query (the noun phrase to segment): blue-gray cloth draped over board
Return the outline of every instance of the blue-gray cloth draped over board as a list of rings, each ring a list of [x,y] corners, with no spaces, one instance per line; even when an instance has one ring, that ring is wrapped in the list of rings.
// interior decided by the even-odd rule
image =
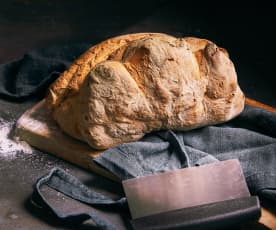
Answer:
[[[240,162],[251,193],[260,195],[276,201],[276,114],[271,113],[260,109],[247,106],[243,112],[236,118],[229,122],[214,126],[209,126],[185,132],[162,131],[153,133],[147,135],[139,141],[123,144],[107,150],[95,159],[96,162],[122,179],[144,176],[160,172],[168,171],[180,168],[200,165],[222,160],[237,158]]]
[[[276,114],[271,113],[260,109],[247,106],[243,112],[237,117],[231,121],[219,125],[209,126],[185,132],[161,131],[148,134],[139,141],[123,144],[107,150],[100,155],[94,161],[123,180],[129,178],[138,177],[185,167],[197,166],[223,160],[237,158],[240,162],[248,185],[251,193],[271,200],[276,202]],[[33,202],[51,212],[55,217],[64,222],[79,224],[83,223],[85,220],[92,219],[98,228],[103,229],[117,229],[114,225],[95,212],[85,213],[78,213],[74,215],[70,215],[62,214],[51,206],[44,197],[40,190],[41,185],[45,184],[63,193],[68,196],[80,201],[98,207],[104,207],[113,208],[119,210],[127,207],[127,200],[123,197],[118,200],[113,200],[94,191],[84,185],[74,177],[61,169],[55,168],[48,174],[37,181],[32,198]]]

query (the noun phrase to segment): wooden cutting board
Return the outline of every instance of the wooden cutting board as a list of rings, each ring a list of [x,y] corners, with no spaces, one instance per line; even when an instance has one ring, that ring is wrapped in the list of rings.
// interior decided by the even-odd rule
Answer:
[[[27,142],[32,146],[70,162],[79,166],[86,169],[90,170],[115,181],[120,181],[117,177],[98,165],[93,162],[93,159],[103,151],[96,150],[88,145],[69,136],[62,132],[53,120],[47,109],[45,103],[44,99],[37,104],[27,111],[21,116],[17,122],[16,127],[15,134],[22,140]]]
[[[63,159],[84,168],[92,171],[119,183],[119,178],[93,162],[93,159],[103,152],[92,148],[88,145],[69,136],[62,132],[51,118],[51,116],[46,108],[45,101],[42,100],[22,115],[17,122],[16,129],[16,134],[20,139],[25,141],[34,147]],[[262,208],[262,216],[258,221],[271,229],[276,229],[276,217],[275,213]],[[247,98],[246,103],[253,106],[268,110],[275,113],[276,109]],[[259,229],[259,227],[257,226],[251,229]]]
[[[28,110],[21,116],[17,122],[16,129],[15,133],[20,139],[41,150],[49,153],[86,169],[90,170],[108,178],[116,181],[120,181],[119,178],[93,162],[93,159],[97,156],[102,153],[102,151],[96,150],[91,147],[87,144],[83,142],[77,140],[69,136],[62,132],[52,118],[49,112],[46,107],[44,99],[38,103]],[[253,100],[246,97],[246,104],[257,107],[276,113],[276,109]]]

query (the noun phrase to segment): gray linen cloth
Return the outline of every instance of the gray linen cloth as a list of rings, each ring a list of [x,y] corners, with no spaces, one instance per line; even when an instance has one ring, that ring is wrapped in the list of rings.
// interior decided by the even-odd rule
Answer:
[[[252,194],[267,198],[276,202],[276,114],[252,107],[246,107],[242,114],[231,121],[226,123],[214,126],[209,126],[185,132],[162,131],[148,134],[139,141],[123,144],[107,150],[94,160],[98,164],[105,168],[116,175],[122,180],[135,177],[150,175],[156,173],[173,170],[185,167],[197,166],[217,161],[238,158],[241,164],[247,183]],[[36,184],[34,190],[31,201],[64,223],[73,224],[80,224],[87,220],[92,219],[98,229],[117,229],[113,224],[94,211],[76,213],[73,215],[64,213],[51,205],[41,191],[40,187],[45,184],[54,189],[74,199],[96,207],[109,208],[116,210],[127,210],[127,201],[125,196],[118,200],[114,200],[99,193],[81,183],[78,179],[59,168],[53,168],[51,172],[39,179]]]
[[[123,144],[107,150],[95,159],[94,161],[123,180],[181,168],[201,165],[217,161],[225,160],[234,158],[239,159],[248,185],[251,193],[260,195],[276,201],[276,114],[271,113],[257,108],[247,106],[243,112],[237,117],[231,121],[220,125],[210,126],[184,132],[162,131],[148,134],[139,141]]]

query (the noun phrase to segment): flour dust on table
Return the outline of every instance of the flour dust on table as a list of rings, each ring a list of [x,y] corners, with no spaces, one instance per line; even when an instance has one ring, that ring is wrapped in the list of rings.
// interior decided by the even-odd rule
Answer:
[[[14,123],[13,121],[7,121],[0,118],[0,160],[12,160],[16,158],[18,154],[32,154],[33,152],[32,148],[25,142],[21,141],[17,138],[12,137],[11,132],[13,131]]]

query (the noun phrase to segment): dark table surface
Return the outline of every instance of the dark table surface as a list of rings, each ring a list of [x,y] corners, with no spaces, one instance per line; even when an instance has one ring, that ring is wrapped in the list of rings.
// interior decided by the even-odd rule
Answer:
[[[0,12],[0,63],[6,62],[19,57],[29,50],[44,47],[55,44],[66,44],[82,42],[94,43],[109,37],[125,33],[146,31],[163,32],[181,37],[186,36],[194,36],[206,38],[227,49],[236,67],[240,85],[247,96],[275,107],[276,103],[274,61],[275,49],[274,45],[275,37],[273,31],[275,18],[274,9],[269,5],[253,3],[249,6],[243,7],[230,4],[226,7],[205,4],[198,6],[191,4],[185,5],[179,1],[167,1],[163,0],[130,2],[120,0],[116,4],[112,1],[53,1],[14,0],[1,3]],[[0,139],[0,229],[68,229],[50,218],[30,209],[29,200],[34,182],[53,167],[60,167],[76,176],[86,184],[114,198],[121,196],[123,192],[121,186],[85,170],[44,153],[34,149],[32,153],[18,152],[14,157],[3,157],[9,155],[2,152]],[[0,99],[0,124],[6,122],[13,124],[21,114],[35,103],[35,99],[22,103],[9,102]],[[54,191],[49,191],[49,197],[59,209],[69,212],[91,208],[68,199]],[[124,229],[125,219],[115,213],[102,213],[117,225],[120,229]],[[252,225],[252,229],[268,229],[261,225]],[[92,225],[88,223],[81,228],[87,229]]]

